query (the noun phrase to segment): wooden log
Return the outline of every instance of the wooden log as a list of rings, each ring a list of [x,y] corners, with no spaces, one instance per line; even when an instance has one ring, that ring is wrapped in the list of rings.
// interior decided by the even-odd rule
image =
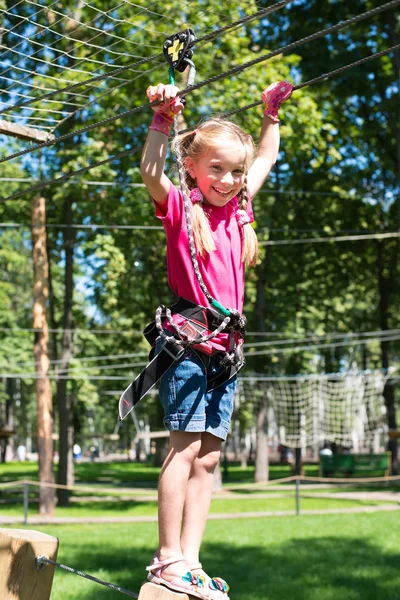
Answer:
[[[42,555],[52,560],[56,560],[59,542],[57,538],[36,531],[12,529],[0,529],[0,600],[49,600],[54,574],[55,567],[48,565],[42,570],[36,570],[36,559],[38,555]]]
[[[138,600],[196,600],[194,596],[179,592],[175,592],[161,585],[154,584],[150,582],[145,582],[140,589],[139,596]]]

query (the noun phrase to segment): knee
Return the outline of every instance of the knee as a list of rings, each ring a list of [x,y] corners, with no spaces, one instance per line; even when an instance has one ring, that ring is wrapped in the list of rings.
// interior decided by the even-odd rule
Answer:
[[[182,460],[188,463],[193,464],[198,457],[201,447],[201,440],[194,440],[189,442],[182,447],[177,450],[179,455]]]
[[[203,453],[205,454],[200,453],[196,460],[196,466],[207,471],[208,472],[213,473],[220,459],[220,454],[221,454],[220,450],[214,450]]]

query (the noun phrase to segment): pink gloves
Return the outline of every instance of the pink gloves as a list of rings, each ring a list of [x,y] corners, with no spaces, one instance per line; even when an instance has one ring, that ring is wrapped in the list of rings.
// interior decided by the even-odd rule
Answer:
[[[291,83],[285,81],[281,81],[269,85],[263,92],[261,97],[264,104],[264,115],[268,116],[273,122],[278,123],[279,122],[278,113],[281,103],[287,100],[291,95],[293,87]]]
[[[170,85],[159,84],[156,86],[150,86],[145,90],[150,102],[158,100],[161,103],[151,108],[156,111],[149,129],[157,131],[169,136],[175,115],[180,113],[184,109],[184,104],[181,98],[177,95],[178,89],[176,86]]]

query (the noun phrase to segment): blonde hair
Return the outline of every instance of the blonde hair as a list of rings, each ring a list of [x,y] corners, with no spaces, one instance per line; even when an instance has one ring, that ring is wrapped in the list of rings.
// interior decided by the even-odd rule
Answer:
[[[200,124],[196,130],[180,135],[179,139],[175,138],[173,144],[174,150],[178,143],[182,157],[182,166],[187,187],[191,190],[197,187],[196,182],[190,175],[186,165],[186,158],[197,159],[208,152],[210,148],[218,146],[218,140],[222,137],[230,139],[236,144],[240,142],[245,149],[245,177],[244,184],[238,194],[238,208],[247,212],[249,197],[247,182],[247,173],[254,159],[255,151],[255,146],[251,137],[235,124],[221,118],[214,118]],[[192,205],[192,217],[193,231],[196,247],[200,257],[216,249],[208,219],[203,209],[202,203],[197,202]],[[251,266],[255,266],[258,256],[258,242],[256,234],[250,223],[242,226],[242,261]]]

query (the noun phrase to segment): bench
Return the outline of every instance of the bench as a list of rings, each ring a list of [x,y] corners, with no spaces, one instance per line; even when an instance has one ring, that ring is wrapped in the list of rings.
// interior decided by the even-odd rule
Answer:
[[[325,477],[329,477],[335,474],[348,477],[353,476],[356,472],[359,477],[368,476],[378,476],[377,472],[384,473],[385,478],[389,475],[391,470],[391,452],[387,452],[380,454],[337,454],[330,456],[324,455],[320,455],[320,476]]]

